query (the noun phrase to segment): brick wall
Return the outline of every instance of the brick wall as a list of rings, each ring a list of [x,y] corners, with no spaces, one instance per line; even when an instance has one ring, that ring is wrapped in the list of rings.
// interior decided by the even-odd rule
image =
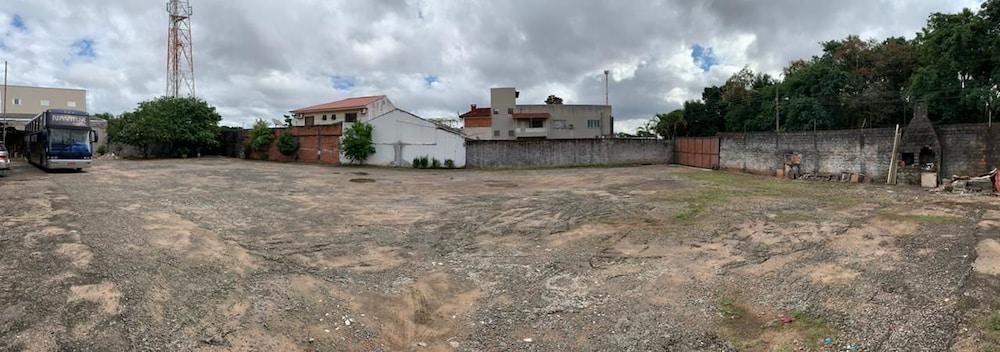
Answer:
[[[292,161],[333,165],[338,165],[340,151],[339,140],[342,134],[342,124],[306,127],[275,128],[271,130],[275,137],[267,152],[267,160],[288,162]],[[288,133],[297,138],[299,145],[298,154],[291,156],[286,156],[280,153],[277,148],[277,140],[283,133]],[[254,159],[264,159],[260,152],[255,152],[250,157]]]
[[[938,134],[940,139],[942,152],[942,160],[941,175],[946,178],[955,175],[965,175],[976,176],[986,173],[998,165],[998,155],[1000,155],[1000,131],[994,132],[985,124],[958,124],[956,125],[942,125],[937,127]]]
[[[802,155],[801,171],[807,173],[838,174],[842,172],[862,173],[872,180],[884,182],[891,159],[894,129],[890,128],[782,133],[725,133],[720,135],[720,167],[724,169],[762,174],[774,175],[776,170],[783,168],[784,154],[797,153]],[[979,175],[987,172],[1000,163],[1000,133],[994,132],[985,124],[936,125],[940,142],[941,164],[941,177],[946,178],[952,175]]]
[[[554,167],[559,166],[590,165],[642,164],[666,164],[672,162],[673,152],[673,144],[666,141],[650,139],[554,139],[552,140],[471,140],[466,142],[466,166],[482,168]]]

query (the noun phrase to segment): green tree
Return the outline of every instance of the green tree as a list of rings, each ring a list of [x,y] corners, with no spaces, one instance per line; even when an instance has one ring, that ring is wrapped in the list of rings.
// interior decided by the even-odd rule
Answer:
[[[654,120],[656,121],[654,129],[657,134],[666,139],[674,139],[677,135],[680,129],[686,126],[687,122],[685,120],[685,111],[680,109],[664,114],[657,114]]]
[[[563,103],[563,99],[555,95],[549,95],[545,101],[545,104],[554,105],[564,104]]]
[[[373,126],[367,123],[359,122],[351,124],[344,133],[341,146],[342,152],[353,163],[357,163],[362,164],[371,155],[375,153],[375,149],[373,145]]]
[[[290,156],[295,155],[298,151],[300,146],[296,138],[289,133],[285,132],[278,138],[277,143],[277,148],[280,153],[286,156]]]
[[[262,119],[258,119],[253,126],[252,130],[250,132],[250,138],[249,143],[251,150],[259,152],[266,152],[274,140],[274,136],[269,126],[268,122]]]
[[[140,103],[136,110],[124,113],[115,118],[110,118],[108,130],[110,142],[131,145],[140,149],[147,158],[154,149],[161,155],[174,156],[197,152],[215,145],[221,117],[214,108],[202,100],[195,98],[162,97],[157,99]]]

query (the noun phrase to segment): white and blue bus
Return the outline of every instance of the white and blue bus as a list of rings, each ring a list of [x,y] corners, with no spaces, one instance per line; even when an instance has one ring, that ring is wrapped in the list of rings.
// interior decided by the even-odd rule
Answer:
[[[92,146],[97,140],[97,133],[91,129],[91,116],[85,112],[70,110],[49,109],[38,115],[25,126],[25,155],[30,163],[47,170],[56,169],[70,169],[79,171],[92,165]]]

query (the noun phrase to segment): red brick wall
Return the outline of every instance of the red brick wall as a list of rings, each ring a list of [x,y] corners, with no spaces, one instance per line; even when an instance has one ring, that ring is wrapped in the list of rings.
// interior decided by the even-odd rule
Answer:
[[[267,152],[267,160],[288,162],[292,161],[333,165],[339,165],[339,139],[342,134],[342,124],[335,125],[304,127],[277,128],[271,130],[275,137]],[[277,148],[277,140],[283,133],[288,133],[297,138],[299,143],[298,155],[286,156],[280,153]],[[260,152],[253,152],[250,158],[255,159],[263,159]]]
[[[468,128],[487,127],[491,127],[491,118],[489,117],[481,118],[477,118],[467,117],[463,119],[464,121],[464,127]]]

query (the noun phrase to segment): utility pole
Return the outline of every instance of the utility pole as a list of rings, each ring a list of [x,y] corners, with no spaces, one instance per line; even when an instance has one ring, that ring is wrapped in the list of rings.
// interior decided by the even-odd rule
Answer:
[[[1,112],[3,119],[3,123],[2,142],[0,142],[4,146],[6,146],[7,122],[6,107],[7,109],[7,102],[9,99],[7,93],[7,62],[5,59],[4,64],[4,73],[3,94],[2,108],[2,112]]]
[[[780,131],[780,108],[779,93],[777,85],[775,87],[775,113],[776,133]]]

